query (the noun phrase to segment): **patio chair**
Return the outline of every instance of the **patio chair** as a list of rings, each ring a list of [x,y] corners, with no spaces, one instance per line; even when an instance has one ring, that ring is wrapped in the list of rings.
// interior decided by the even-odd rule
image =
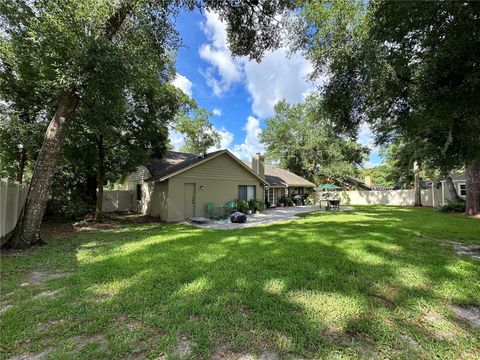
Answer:
[[[213,220],[215,217],[218,211],[218,207],[217,209],[212,203],[207,203],[206,206],[206,211],[208,215],[209,218]]]
[[[227,202],[225,205],[225,211],[227,215],[229,215],[233,213],[237,210],[235,202]]]

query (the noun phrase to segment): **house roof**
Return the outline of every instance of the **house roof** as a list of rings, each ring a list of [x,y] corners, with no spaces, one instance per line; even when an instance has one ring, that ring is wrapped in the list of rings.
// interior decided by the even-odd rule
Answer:
[[[171,151],[167,151],[162,159],[152,159],[147,162],[146,166],[151,176],[144,181],[163,181],[173,176],[177,175],[194,167],[210,160],[222,154],[228,154],[231,158],[242,166],[254,176],[263,182],[265,182],[265,180],[258,176],[251,168],[246,165],[227,150],[224,149],[198,156],[198,155],[187,153]]]
[[[392,187],[388,187],[377,184],[372,183],[368,185],[362,180],[352,177],[346,177],[344,182],[350,185],[354,185],[360,187],[361,189],[368,190],[387,190],[392,189]]]
[[[315,187],[316,185],[309,181],[289,171],[278,166],[269,164],[265,164],[265,179],[270,186],[293,187]],[[251,167],[251,162],[245,161],[244,162],[247,166]]]

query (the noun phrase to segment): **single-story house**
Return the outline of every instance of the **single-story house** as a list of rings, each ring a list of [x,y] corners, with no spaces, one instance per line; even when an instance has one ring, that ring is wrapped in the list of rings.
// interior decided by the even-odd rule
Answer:
[[[277,206],[280,199],[285,198],[292,197],[296,195],[308,195],[312,193],[317,185],[291,172],[276,165],[268,164],[263,163],[263,157],[259,154],[257,154],[251,162],[244,161],[250,167],[255,166],[257,158],[259,163],[264,165],[264,169],[265,179],[268,185],[265,191],[265,201],[270,203],[271,206]]]
[[[261,200],[270,199],[271,204],[275,205],[280,197],[298,194],[306,194],[313,190],[314,184],[288,171],[273,165],[265,165],[262,157],[259,153],[254,156],[251,163],[247,163],[240,160],[227,150],[220,150],[199,156],[193,154],[172,151],[168,151],[162,159],[150,159],[145,166],[140,166],[135,173],[128,175],[121,184],[123,189],[133,191],[135,200],[134,208],[137,212],[159,217],[164,221],[171,222],[182,221],[189,218],[206,215],[206,207],[209,202],[218,207],[236,199],[245,200]]]

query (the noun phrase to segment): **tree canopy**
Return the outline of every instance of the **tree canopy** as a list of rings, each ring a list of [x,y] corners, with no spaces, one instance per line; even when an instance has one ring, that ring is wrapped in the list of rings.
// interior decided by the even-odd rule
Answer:
[[[314,65],[315,75],[329,73],[329,79],[323,89],[325,106],[337,128],[355,132],[362,121],[370,122],[378,143],[385,144],[400,138],[412,140],[421,155],[421,160],[445,174],[456,168],[463,166],[474,169],[472,173],[478,180],[480,168],[480,101],[480,69],[477,62],[480,57],[480,2],[441,1],[433,2],[387,1],[380,0],[368,3],[361,1],[306,1],[295,22],[295,27],[300,30],[293,40],[294,48],[301,49]],[[471,193],[471,212],[480,211],[480,184],[472,178],[467,184],[467,201]]]
[[[339,178],[349,175],[354,175],[368,153],[368,149],[352,139],[338,133],[335,129],[332,122],[323,109],[321,100],[310,96],[306,101],[295,105],[290,105],[285,101],[281,101],[275,105],[275,112],[274,116],[266,120],[266,125],[260,137],[261,142],[265,145],[267,159],[272,160],[289,170],[314,182],[326,177]]]

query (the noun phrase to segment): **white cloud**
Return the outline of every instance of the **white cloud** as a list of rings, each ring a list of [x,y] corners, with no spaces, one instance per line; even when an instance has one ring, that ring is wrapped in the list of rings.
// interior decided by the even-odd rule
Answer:
[[[223,113],[221,109],[219,108],[214,108],[212,112],[214,116],[220,117],[221,115],[222,117],[222,113]]]
[[[192,94],[192,82],[186,77],[180,74],[177,74],[175,78],[172,82],[172,84],[186,93],[187,95],[191,96]]]
[[[297,103],[302,101],[314,88],[314,84],[306,80],[307,76],[313,69],[311,64],[299,54],[294,54],[289,58],[286,49],[280,49],[266,54],[261,63],[251,62],[247,62],[245,66],[246,86],[252,98],[252,110],[254,114],[262,118],[273,115],[273,108],[276,103],[283,99],[290,103]]]
[[[175,151],[178,151],[185,142],[185,139],[183,134],[175,130],[171,129],[169,131],[169,140],[173,147],[174,152]]]
[[[234,139],[234,134],[230,132],[224,128],[218,129],[214,129],[219,133],[221,138],[220,143],[220,147],[218,148],[214,146],[208,149],[209,153],[211,151],[215,151],[219,149],[229,149]]]
[[[233,59],[230,51],[227,46],[226,27],[215,13],[205,12],[206,21],[202,24],[202,28],[208,40],[208,44],[203,44],[199,50],[200,57],[211,65],[203,73],[207,83],[211,88],[214,95],[218,96],[226,92],[236,83],[244,82],[252,101],[252,110],[255,115],[262,118],[273,115],[273,105],[284,98],[291,103],[301,102],[316,86],[307,80],[307,75],[313,70],[311,65],[301,54],[294,54],[289,57],[286,50],[282,48],[266,54],[260,63],[243,58]]]
[[[258,152],[263,153],[265,149],[263,145],[260,142],[259,137],[262,131],[259,120],[252,116],[248,116],[246,124],[243,129],[246,131],[246,136],[244,142],[240,144],[234,146],[231,150],[238,158],[247,160],[249,159]]]
[[[230,89],[233,84],[240,81],[242,77],[242,67],[241,60],[233,58],[230,51],[227,46],[226,33],[225,27],[216,14],[209,12],[205,12],[206,22],[202,24],[202,28],[210,43],[201,45],[199,52],[200,57],[205,60],[211,65],[203,74],[205,76],[207,83],[212,89],[214,95],[219,96]]]

